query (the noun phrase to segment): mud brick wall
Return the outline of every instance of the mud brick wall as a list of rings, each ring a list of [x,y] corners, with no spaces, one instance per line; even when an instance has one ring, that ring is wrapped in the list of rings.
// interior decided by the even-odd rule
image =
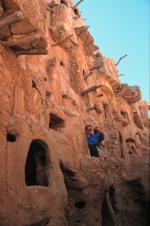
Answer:
[[[149,106],[146,101],[142,100],[140,90],[138,86],[133,87],[120,82],[117,67],[113,59],[107,58],[100,52],[82,19],[79,11],[70,0],[57,1],[43,0],[31,1],[15,0],[0,0],[0,7],[0,226],[46,226],[149,226],[148,214],[150,201],[149,186],[149,125],[148,112]],[[103,143],[103,152],[99,158],[91,157],[87,145],[84,129],[86,124],[90,124],[94,127],[100,125],[105,136]],[[17,11],[22,16],[14,23],[12,19]]]

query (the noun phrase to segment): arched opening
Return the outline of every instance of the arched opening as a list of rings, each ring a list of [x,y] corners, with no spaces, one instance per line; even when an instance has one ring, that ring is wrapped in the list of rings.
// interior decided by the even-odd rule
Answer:
[[[25,170],[25,177],[26,185],[29,186],[48,186],[49,184],[49,160],[48,151],[48,147],[46,143],[42,141],[37,139],[38,140],[33,140],[31,144],[30,145],[29,150],[26,161]]]

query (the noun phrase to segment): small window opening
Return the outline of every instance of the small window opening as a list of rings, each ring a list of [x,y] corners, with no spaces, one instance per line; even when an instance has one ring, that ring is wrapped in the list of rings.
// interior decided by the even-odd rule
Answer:
[[[67,6],[69,5],[67,3],[66,0],[60,0],[60,4],[63,4]]]
[[[76,8],[74,8],[74,11],[75,15],[80,16],[79,10]]]
[[[84,69],[83,72],[83,77],[85,77],[86,73]]]
[[[16,135],[8,133],[7,136],[7,141],[10,142],[16,142]]]
[[[48,78],[44,77],[44,81],[47,81],[47,79]]]
[[[35,89],[37,88],[36,83],[33,79],[32,82],[32,88],[36,88]]]
[[[85,208],[86,204],[84,201],[77,201],[79,202],[75,202],[74,206],[79,209],[81,209]]]
[[[65,124],[63,119],[62,119],[56,115],[52,113],[50,113],[50,119],[49,128],[57,130],[59,128],[64,128]]]
[[[26,185],[29,186],[46,186],[46,188],[49,184],[49,163],[48,150],[48,146],[43,141],[39,140],[33,140],[29,148],[29,150],[26,161],[25,170],[25,177]]]
[[[65,67],[64,62],[62,61],[60,61],[60,65],[63,67]]]

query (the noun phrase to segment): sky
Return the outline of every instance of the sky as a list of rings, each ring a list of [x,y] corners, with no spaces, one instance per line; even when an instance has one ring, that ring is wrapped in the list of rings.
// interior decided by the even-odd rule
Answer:
[[[85,20],[86,25],[90,26],[89,30],[93,36],[96,44],[105,57],[111,57],[117,62],[120,57],[126,54],[129,55],[122,60],[118,66],[119,74],[123,74],[125,75],[120,77],[121,83],[127,83],[130,85],[137,85],[141,87],[142,95],[143,99],[150,101],[150,94],[149,90],[150,76],[150,0],[84,0],[78,7],[80,11],[82,16]],[[76,3],[80,0],[74,0],[74,3]]]

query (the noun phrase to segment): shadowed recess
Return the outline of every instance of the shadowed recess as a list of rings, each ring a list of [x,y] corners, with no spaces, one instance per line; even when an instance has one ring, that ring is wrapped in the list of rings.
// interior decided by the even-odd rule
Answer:
[[[7,136],[7,141],[10,142],[16,142],[16,135],[8,133]]]
[[[43,141],[39,140],[33,140],[29,148],[29,150],[26,161],[25,172],[25,177],[26,185],[29,186],[35,186],[33,185],[42,186],[48,186],[49,184],[49,163],[48,146]]]

